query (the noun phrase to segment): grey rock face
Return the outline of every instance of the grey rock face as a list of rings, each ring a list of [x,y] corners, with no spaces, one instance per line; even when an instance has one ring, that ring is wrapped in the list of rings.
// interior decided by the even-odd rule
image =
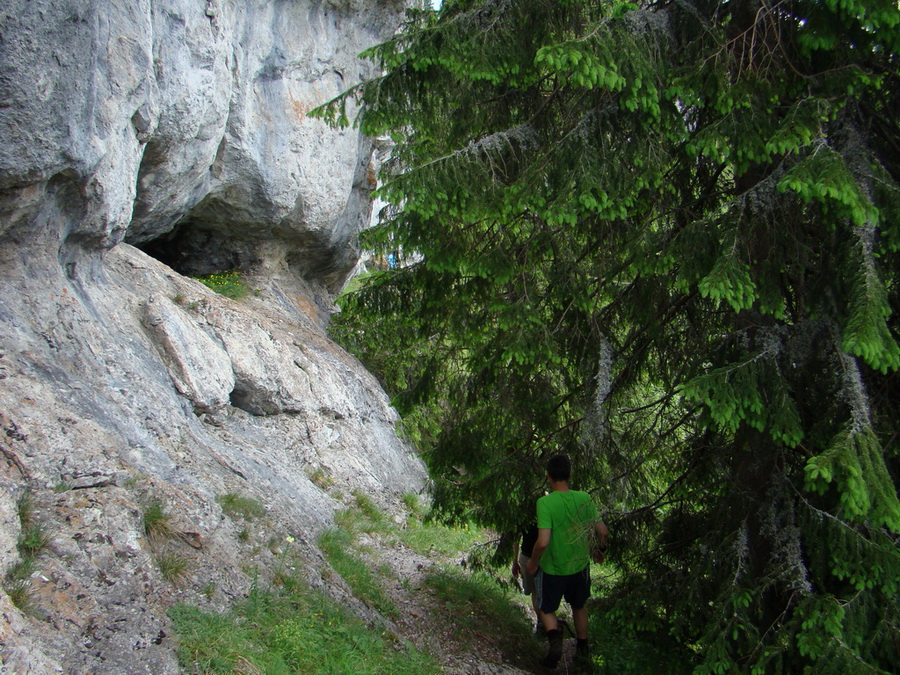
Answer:
[[[333,3],[207,0],[138,0],[121,4],[90,0],[10,0],[0,15],[0,138],[0,189],[37,189],[70,184],[69,206],[80,211],[57,235],[65,239],[90,239],[108,247],[122,240],[149,248],[178,270],[198,275],[257,264],[276,251],[302,276],[337,290],[357,261],[355,234],[369,222],[372,144],[353,130],[332,130],[307,113],[371,72],[357,57],[358,52],[388,35],[397,21],[399,6],[377,2]],[[4,221],[1,232],[33,217],[27,211]]]
[[[390,34],[401,8],[393,3],[292,0],[9,0],[0,6],[0,535],[0,573],[10,573],[21,559],[21,496],[30,495],[32,518],[48,539],[25,582],[32,605],[26,613],[0,592],[0,665],[15,673],[179,673],[166,609],[179,600],[219,610],[249,591],[251,566],[270,573],[290,538],[312,585],[323,586],[317,536],[331,525],[342,496],[359,490],[391,509],[403,493],[425,488],[424,465],[394,432],[397,419],[377,381],[323,332],[333,297],[357,262],[356,234],[370,219],[371,143],[352,130],[331,130],[307,114],[367,73],[356,54]],[[186,276],[222,271],[239,266],[255,291],[239,303],[225,298]],[[228,494],[255,500],[265,511],[251,526],[221,506]],[[164,542],[147,535],[143,515],[160,504],[171,527]],[[168,555],[186,561],[184,573],[165,579],[160,562]]]

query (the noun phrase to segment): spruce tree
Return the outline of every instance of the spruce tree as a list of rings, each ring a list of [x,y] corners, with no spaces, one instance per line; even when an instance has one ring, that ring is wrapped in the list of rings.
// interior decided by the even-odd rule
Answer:
[[[346,124],[358,101],[363,132],[393,139],[394,153],[382,172],[380,194],[389,204],[365,244],[405,260],[347,297],[335,333],[382,377],[435,478],[435,508],[445,518],[474,516],[502,532],[519,528],[549,455],[567,451],[575,461],[578,484],[607,509],[612,562],[624,572],[612,615],[634,628],[666,630],[697,654],[697,672],[889,672],[900,660],[898,452],[900,181],[900,12],[895,0],[677,1],[642,4],[575,0],[447,0],[440,11],[411,11],[399,35],[368,53],[385,72],[319,110],[327,119]]]

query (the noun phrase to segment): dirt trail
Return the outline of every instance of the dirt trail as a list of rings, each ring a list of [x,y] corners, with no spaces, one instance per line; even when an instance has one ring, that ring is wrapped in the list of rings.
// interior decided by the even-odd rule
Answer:
[[[463,628],[450,611],[426,585],[426,575],[443,567],[448,561],[435,561],[416,552],[394,539],[385,540],[376,534],[367,536],[365,546],[370,552],[372,565],[376,568],[388,568],[391,574],[385,575],[385,590],[399,610],[399,615],[393,622],[398,636],[435,655],[448,675],[543,675],[553,673],[564,675],[572,674],[573,641],[567,636],[564,657],[555,670],[549,670],[538,664],[546,649],[545,638],[532,637],[533,643],[521,647],[521,638],[505,640],[498,632],[496,626],[486,625],[475,630]],[[528,626],[532,620],[530,603],[523,594],[520,604],[523,626]]]

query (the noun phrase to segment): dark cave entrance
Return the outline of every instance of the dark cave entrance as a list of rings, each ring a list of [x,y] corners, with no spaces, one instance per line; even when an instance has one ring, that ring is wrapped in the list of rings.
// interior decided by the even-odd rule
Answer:
[[[158,237],[141,241],[128,242],[152,257],[167,265],[183,276],[200,277],[248,267],[252,262],[249,247],[234,240],[221,231],[217,231],[207,224],[190,219],[186,219],[178,224],[173,230]]]

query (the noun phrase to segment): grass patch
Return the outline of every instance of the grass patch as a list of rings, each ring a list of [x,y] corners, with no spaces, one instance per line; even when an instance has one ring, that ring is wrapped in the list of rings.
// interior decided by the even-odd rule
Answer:
[[[371,565],[353,552],[353,533],[343,529],[326,531],[320,538],[319,545],[332,567],[348,584],[356,597],[385,615],[391,617],[395,617],[399,614],[397,608],[383,590],[380,578],[372,572]]]
[[[240,272],[234,270],[226,272],[197,277],[195,279],[214,291],[224,296],[234,300],[241,300],[249,294],[250,290],[246,283],[242,278]]]
[[[308,476],[312,482],[318,486],[321,490],[326,490],[334,484],[333,478],[327,474],[323,468],[318,468],[313,471],[308,472]]]
[[[231,611],[223,614],[204,612],[195,607],[182,604],[170,608],[169,615],[178,634],[178,658],[186,672],[220,673],[257,672],[273,675],[290,675],[303,673],[371,675],[389,673],[400,675],[428,675],[440,673],[440,667],[433,657],[397,640],[392,634],[371,627],[338,606],[326,595],[311,591],[305,583],[286,586],[281,592],[254,590],[246,601],[236,604]]]
[[[27,578],[23,579],[19,578],[7,578],[4,582],[3,589],[13,605],[23,612],[27,613],[31,611],[33,607],[30,582]]]
[[[426,556],[438,554],[446,555],[462,551],[467,551],[483,541],[484,533],[480,528],[468,524],[461,526],[449,527],[430,522],[414,514],[410,514],[407,520],[407,527],[399,532],[399,537],[405,545],[419,553]]]
[[[408,513],[412,514],[421,519],[425,517],[427,511],[421,497],[415,493],[405,493],[402,497],[402,501]]]
[[[383,529],[387,524],[387,519],[383,512],[371,498],[359,491],[354,491],[353,495],[356,501],[357,507],[361,514],[375,525],[379,529]]]
[[[189,559],[177,553],[167,552],[154,556],[161,574],[168,582],[176,586],[180,586],[187,578],[191,564]]]
[[[545,642],[533,639],[533,624],[523,611],[515,592],[501,586],[498,579],[488,572],[464,572],[454,569],[432,571],[425,578],[425,586],[440,602],[450,617],[443,619],[453,623],[458,639],[464,643],[477,640],[492,642],[508,661],[526,669],[532,667],[545,651]]]
[[[19,561],[8,570],[4,577],[2,586],[12,603],[21,610],[26,612],[32,609],[31,585],[30,578],[35,570],[37,558],[49,542],[49,538],[44,529],[36,519],[33,497],[31,491],[26,491],[19,500],[17,504],[18,515],[20,523],[20,534],[17,544],[17,548],[19,555]]]
[[[17,511],[22,531],[35,524],[35,514],[34,497],[30,490],[26,490],[19,499],[17,503]]]
[[[48,536],[42,527],[38,524],[32,523],[23,529],[18,542],[18,547],[21,555],[30,559],[36,558],[48,543]]]
[[[171,516],[165,512],[160,502],[154,501],[147,505],[142,515],[143,530],[146,536],[153,542],[159,542],[174,537],[174,529],[171,522]]]
[[[441,672],[440,662],[378,625],[368,625],[329,597],[310,588],[309,583],[294,571],[288,547],[275,552],[273,537],[269,546],[280,559],[266,590],[261,590],[259,570],[245,569],[254,579],[249,599],[233,605],[227,613],[212,613],[190,605],[174,606],[169,613],[179,640],[179,659],[185,672],[293,674],[297,673],[363,675],[379,673],[428,675]],[[338,528],[324,533],[318,543],[332,570],[346,582],[356,597],[386,617],[398,617],[398,610],[385,590],[387,570],[378,569],[359,543],[359,535],[374,533],[395,546],[400,539],[413,542],[415,548],[443,564],[485,540],[484,532],[472,526],[453,528],[428,521],[423,503],[415,495],[404,500],[410,512],[406,526],[398,526],[366,495],[354,492],[355,505],[334,515]],[[422,632],[436,629],[438,622],[456,632],[459,644],[488,642],[510,662],[530,671],[542,655],[546,644],[533,638],[531,623],[521,597],[489,573],[455,569],[432,573],[420,588],[407,590],[428,595],[427,602],[439,607],[422,626]]]
[[[239,517],[249,520],[262,517],[266,514],[266,510],[263,504],[257,500],[252,498],[246,497],[236,493],[228,493],[215,498],[220,505],[225,513],[232,518]]]

